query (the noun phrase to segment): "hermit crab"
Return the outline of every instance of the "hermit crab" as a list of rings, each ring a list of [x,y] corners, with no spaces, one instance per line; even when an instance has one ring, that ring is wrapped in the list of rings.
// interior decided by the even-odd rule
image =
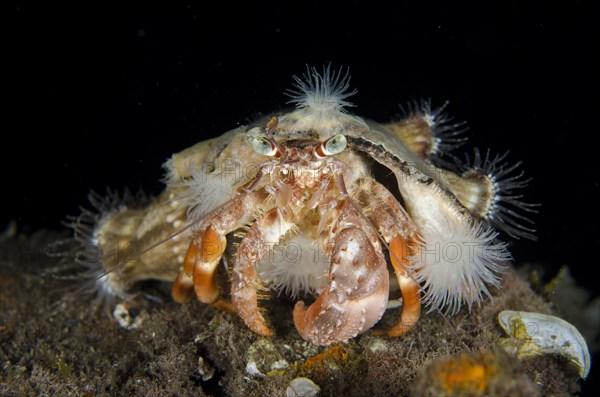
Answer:
[[[349,114],[350,74],[325,66],[321,72],[310,67],[288,94],[296,108],[287,113],[261,119],[179,152],[166,162],[166,189],[146,205],[129,205],[112,198],[94,200],[101,213],[88,212],[73,221],[78,238],[99,248],[102,267],[95,281],[101,295],[126,297],[133,283],[147,279],[173,281],[172,296],[178,303],[195,299],[236,313],[251,330],[267,337],[273,333],[269,324],[267,290],[297,299],[292,317],[300,335],[317,346],[344,342],[373,327],[386,311],[392,277],[396,278],[403,299],[400,321],[390,329],[375,331],[396,337],[410,330],[419,319],[422,302],[432,309],[455,314],[464,303],[470,308],[489,294],[488,286],[499,287],[504,264],[510,257],[505,243],[500,242],[495,227],[511,236],[532,238],[533,230],[522,222],[525,212],[536,210],[532,205],[520,202],[514,191],[526,185],[515,166],[502,165],[503,156],[477,156],[466,166],[453,165],[449,171],[435,165],[451,163],[443,157],[462,142],[458,124],[451,125],[439,109],[433,111],[427,103],[413,107],[402,121],[380,124]],[[230,291],[223,291],[217,273],[226,275]],[[303,301],[313,299],[308,306]]]

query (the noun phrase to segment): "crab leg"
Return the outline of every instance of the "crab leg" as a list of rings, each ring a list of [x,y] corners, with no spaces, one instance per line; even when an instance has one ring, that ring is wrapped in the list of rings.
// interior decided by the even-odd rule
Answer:
[[[261,219],[255,222],[239,245],[236,255],[232,277],[231,292],[232,302],[237,312],[249,328],[259,334],[266,336],[272,335],[272,331],[268,326],[258,306],[258,295],[257,290],[261,288],[255,265],[270,249],[274,245],[279,243],[281,237],[291,229],[294,225],[291,221],[286,219],[279,208],[274,208]]]
[[[352,210],[349,216],[340,216],[333,229],[342,229],[334,236],[328,285],[314,303],[307,308],[302,300],[296,303],[293,314],[295,325],[304,339],[318,345],[329,345],[333,343],[343,342],[372,327],[382,316],[386,308],[389,290],[389,277],[385,260],[382,254],[378,239]]]
[[[402,310],[400,320],[396,325],[386,331],[388,336],[396,337],[404,334],[410,330],[415,325],[419,318],[421,305],[420,298],[420,289],[419,285],[410,274],[408,267],[411,264],[409,259],[410,253],[409,246],[406,241],[402,236],[398,235],[391,240],[390,245],[390,258],[398,280],[403,300]]]
[[[216,283],[215,278],[216,269],[219,263],[226,246],[226,240],[224,235],[217,233],[213,226],[208,226],[200,239],[195,239],[189,246],[184,262],[183,270],[178,276],[173,286],[172,294],[175,300],[181,303],[189,300],[194,296],[193,291],[198,299],[204,303],[213,303],[218,299],[219,293],[219,289]]]
[[[378,198],[379,204],[370,217],[389,246],[390,258],[393,267],[399,284],[403,300],[402,310],[400,320],[395,326],[386,330],[376,330],[375,333],[396,337],[405,334],[415,325],[419,318],[421,305],[419,284],[415,280],[410,269],[410,257],[418,246],[419,240],[415,227],[409,217],[390,192],[377,182],[371,182],[364,190]]]
[[[175,301],[182,303],[190,300],[196,295],[198,299],[204,303],[213,304],[224,308],[228,307],[219,298],[219,288],[216,282],[216,270],[226,247],[226,240],[225,235],[231,231],[236,229],[249,220],[249,216],[252,212],[250,208],[259,207],[264,199],[265,192],[261,190],[246,194],[214,211],[208,217],[204,227],[196,234],[189,246],[184,261],[183,269],[176,278],[172,288],[172,295]]]

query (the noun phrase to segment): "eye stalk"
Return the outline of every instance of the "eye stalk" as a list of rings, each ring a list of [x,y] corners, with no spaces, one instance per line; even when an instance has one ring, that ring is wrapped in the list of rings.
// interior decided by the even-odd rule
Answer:
[[[337,134],[321,144],[317,150],[319,154],[324,156],[333,155],[340,153],[346,148],[347,144],[347,140],[345,136],[341,134]]]
[[[252,144],[254,150],[259,154],[272,157],[278,157],[282,154],[279,149],[279,145],[271,138],[269,138],[262,136],[258,136],[253,139]]]

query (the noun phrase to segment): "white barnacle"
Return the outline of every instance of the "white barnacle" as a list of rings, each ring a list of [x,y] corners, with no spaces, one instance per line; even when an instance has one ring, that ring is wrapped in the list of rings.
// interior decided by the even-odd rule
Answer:
[[[487,284],[500,288],[500,274],[506,269],[504,262],[512,259],[505,244],[496,240],[497,233],[492,229],[458,211],[443,189],[412,181],[408,179],[400,187],[406,199],[406,204],[423,242],[419,253],[412,258],[411,270],[415,271],[415,277],[424,291],[424,302],[430,306],[431,310],[439,310],[453,314],[457,313],[464,302],[470,309],[474,303],[479,304],[485,295],[490,296]]]
[[[257,268],[261,278],[270,284],[271,288],[279,292],[284,293],[295,299],[304,291],[309,291],[313,292],[322,290],[327,282],[327,272],[329,264],[327,256],[322,251],[319,245],[305,235],[301,234],[291,238],[284,244],[277,244],[273,246],[271,256],[263,258],[259,263]],[[331,286],[335,288],[334,282]]]
[[[510,259],[510,255],[506,249],[506,244],[495,242],[496,233],[491,229],[485,228],[478,224],[472,225],[466,225],[447,221],[444,228],[430,227],[423,227],[420,231],[426,243],[419,255],[415,256],[412,267],[416,272],[416,278],[422,285],[425,292],[424,301],[431,307],[430,311],[440,309],[453,314],[457,313],[464,302],[470,309],[474,303],[478,303],[483,299],[483,295],[491,296],[486,284],[496,287],[500,287],[500,279],[499,275],[505,268],[503,262]]]
[[[345,99],[355,94],[357,90],[353,90],[349,91],[350,83],[349,68],[343,75],[343,69],[335,70],[332,71],[330,65],[323,66],[323,71],[321,75],[314,67],[307,67],[307,71],[302,77],[294,76],[295,83],[295,89],[289,90],[287,93],[291,99],[288,103],[294,103],[298,109],[306,109],[310,114],[317,115],[325,115],[338,112],[343,112],[345,108],[353,105]]]
[[[428,156],[432,162],[442,165],[454,165],[458,159],[451,153],[456,149],[463,145],[468,139],[462,135],[467,129],[466,122],[452,122],[453,118],[444,112],[450,101],[447,101],[437,108],[432,107],[431,100],[422,100],[419,102],[415,101],[401,107],[410,121],[422,120],[428,127],[427,132],[413,137],[414,141],[426,147],[424,154]]]
[[[484,185],[488,190],[488,201],[484,207],[483,218],[498,229],[515,238],[527,238],[535,241],[535,229],[529,226],[533,224],[526,214],[536,213],[539,204],[527,203],[521,200],[522,195],[518,192],[529,185],[530,179],[524,177],[524,171],[518,171],[523,162],[511,164],[503,162],[509,153],[492,156],[489,149],[483,157],[477,149],[472,159],[467,156],[467,170],[462,176],[470,178],[484,177],[486,181]]]
[[[224,203],[227,199],[233,195],[234,189],[232,182],[228,180],[229,176],[224,173],[218,172],[207,173],[204,169],[193,170],[191,178],[183,182],[186,188],[179,198],[183,207],[188,208],[188,215],[189,219],[195,220],[199,219],[211,210]]]

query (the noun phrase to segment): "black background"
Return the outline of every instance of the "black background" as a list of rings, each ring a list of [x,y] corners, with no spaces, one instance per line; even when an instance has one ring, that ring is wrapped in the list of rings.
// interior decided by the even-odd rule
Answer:
[[[526,201],[542,203],[541,212],[534,217],[540,241],[515,240],[511,250],[518,263],[530,262],[546,266],[549,276],[567,264],[580,282],[597,296],[600,290],[591,272],[597,272],[600,235],[598,228],[598,145],[592,141],[598,133],[598,42],[597,16],[587,2],[567,1],[558,2],[506,1],[497,3],[465,2],[442,5],[428,2],[395,1],[394,8],[369,2],[346,2],[341,5],[305,1],[258,6],[212,2],[171,2],[161,7],[130,3],[126,5],[38,5],[22,1],[12,6],[8,42],[3,48],[5,115],[2,137],[3,198],[1,228],[13,219],[21,232],[29,233],[41,228],[59,229],[67,214],[77,214],[89,191],[105,192],[106,187],[160,192],[161,163],[175,152],[285,106],[284,89],[292,87],[292,74],[301,74],[307,65],[350,66],[356,94],[352,99],[357,114],[383,122],[400,113],[399,104],[430,97],[434,105],[450,100],[447,110],[457,121],[468,120],[470,141],[461,151],[472,152],[473,145],[500,154],[510,149],[509,161],[524,160],[523,168],[533,180],[525,193]]]

